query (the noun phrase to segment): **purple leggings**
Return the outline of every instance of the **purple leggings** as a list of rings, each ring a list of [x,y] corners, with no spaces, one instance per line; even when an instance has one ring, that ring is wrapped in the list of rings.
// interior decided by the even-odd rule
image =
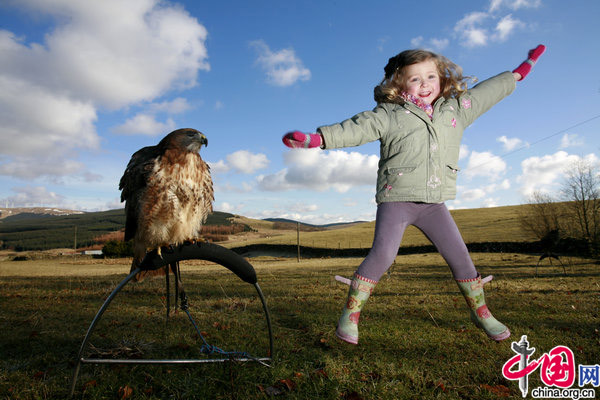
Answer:
[[[408,225],[413,225],[420,229],[436,247],[451,269],[454,279],[458,280],[476,278],[477,273],[461,235],[453,219],[444,203],[435,204],[406,202],[385,202],[378,205],[373,246],[368,255],[359,266],[356,273],[366,278],[378,281],[395,260],[405,230]]]

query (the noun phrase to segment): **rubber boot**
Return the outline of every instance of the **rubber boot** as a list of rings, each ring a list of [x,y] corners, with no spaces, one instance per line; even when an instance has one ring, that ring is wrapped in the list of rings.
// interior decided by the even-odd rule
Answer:
[[[456,281],[465,299],[470,310],[470,315],[471,319],[476,326],[484,330],[488,337],[494,340],[499,341],[506,339],[510,336],[510,332],[508,328],[493,317],[486,304],[483,288],[484,284],[490,281],[492,277],[488,277],[482,281],[480,274],[476,278]]]
[[[337,326],[336,332],[336,336],[342,340],[352,344],[358,344],[358,324],[360,313],[367,301],[377,282],[361,276],[356,273],[351,282],[347,300]]]

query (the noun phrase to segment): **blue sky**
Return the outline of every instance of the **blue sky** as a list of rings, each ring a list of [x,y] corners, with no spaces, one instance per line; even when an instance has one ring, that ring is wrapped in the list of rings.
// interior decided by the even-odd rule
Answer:
[[[335,123],[374,107],[373,87],[380,82],[388,58],[407,48],[425,48],[441,53],[463,67],[464,73],[482,80],[515,67],[525,59],[528,50],[543,42],[548,48],[531,75],[517,85],[517,90],[468,128],[463,139],[457,200],[446,202],[450,208],[469,208],[521,204],[536,190],[556,195],[568,164],[583,158],[596,163],[600,150],[600,46],[600,1],[502,0],[461,2],[353,1],[224,1],[216,2],[137,0],[133,1],[11,0],[0,2],[0,207],[43,206],[93,211],[120,208],[118,182],[132,153],[141,147],[156,144],[165,134],[179,127],[194,127],[207,135],[210,145],[200,153],[211,166],[215,188],[215,209],[257,218],[288,217],[315,224],[375,219],[374,189],[379,149],[378,143],[340,150],[289,150],[281,144],[281,135],[290,130],[314,131],[318,126]]]

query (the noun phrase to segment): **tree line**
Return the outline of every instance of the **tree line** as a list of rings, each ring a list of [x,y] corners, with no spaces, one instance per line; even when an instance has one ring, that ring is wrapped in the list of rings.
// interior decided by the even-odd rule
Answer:
[[[522,227],[536,236],[542,243],[548,252],[557,252],[573,250],[595,257],[600,256],[600,171],[598,165],[590,161],[582,159],[570,165],[566,172],[565,177],[558,192],[554,194],[538,191],[534,192],[528,200],[529,207],[523,208],[520,217]]]

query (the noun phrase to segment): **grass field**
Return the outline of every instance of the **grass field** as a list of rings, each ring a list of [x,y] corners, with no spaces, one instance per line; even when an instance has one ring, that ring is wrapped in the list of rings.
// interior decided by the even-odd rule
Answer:
[[[566,272],[545,262],[535,277],[536,256],[520,254],[472,254],[481,275],[493,274],[496,278],[485,288],[490,311],[510,328],[514,336],[500,344],[491,341],[469,322],[466,306],[443,260],[436,253],[398,257],[389,275],[384,276],[361,315],[360,343],[357,347],[338,341],[333,334],[347,291],[347,286],[334,281],[334,275],[350,276],[361,260],[352,258],[303,260],[271,258],[251,259],[272,315],[275,349],[271,369],[256,363],[233,363],[187,366],[83,365],[76,385],[75,398],[92,399],[134,398],[139,399],[264,399],[268,398],[317,399],[473,399],[522,398],[516,381],[503,379],[501,367],[512,355],[511,342],[526,334],[537,358],[559,344],[574,350],[576,364],[600,364],[600,266],[591,260],[565,257]],[[29,261],[0,261],[0,321],[3,333],[0,339],[0,399],[54,399],[68,397],[75,359],[88,326],[103,301],[129,271],[129,260],[58,259]],[[200,341],[184,313],[179,312],[166,323],[164,279],[154,279],[126,286],[115,299],[99,323],[86,354],[95,357],[199,358]],[[198,261],[183,265],[183,281],[190,298],[190,309],[208,343],[230,350],[244,350],[256,356],[264,356],[268,345],[264,315],[254,289],[220,266]],[[539,370],[529,376],[529,389],[542,386]]]

